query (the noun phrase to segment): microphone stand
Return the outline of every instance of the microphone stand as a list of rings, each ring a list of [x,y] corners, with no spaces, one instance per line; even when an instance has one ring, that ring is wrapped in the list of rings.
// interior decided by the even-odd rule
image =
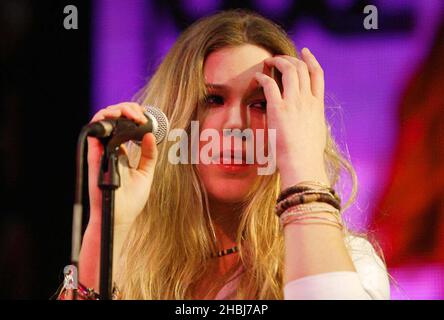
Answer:
[[[101,241],[100,274],[100,295],[103,300],[112,300],[112,275],[113,253],[113,237],[115,197],[115,190],[120,187],[120,176],[118,170],[118,148],[113,148],[114,143],[109,144],[109,139],[100,139],[100,140],[104,146],[104,152],[101,159],[101,164],[98,185],[102,193],[102,211],[101,234]]]

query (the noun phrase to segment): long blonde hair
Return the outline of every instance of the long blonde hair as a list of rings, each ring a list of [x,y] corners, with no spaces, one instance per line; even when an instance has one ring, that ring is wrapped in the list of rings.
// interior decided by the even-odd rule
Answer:
[[[168,149],[175,141],[165,141],[159,147],[159,156],[150,195],[145,207],[133,224],[122,251],[119,281],[124,299],[194,299],[193,290],[195,283],[206,274],[209,256],[216,251],[216,244],[209,211],[207,195],[194,165],[173,165],[168,160]],[[203,73],[204,61],[209,54],[221,48],[250,44],[264,48],[272,54],[282,54],[297,56],[295,46],[285,32],[276,24],[254,13],[236,10],[219,13],[199,20],[182,33],[145,88],[138,94],[136,101],[143,105],[154,105],[162,110],[170,120],[171,128],[185,129],[189,134],[191,121],[201,118],[200,103],[206,95]],[[283,299],[284,241],[274,209],[279,190],[279,172],[272,175],[260,177],[250,191],[246,200],[237,234],[237,242],[239,246],[240,263],[243,268],[235,299]],[[343,209],[347,209],[354,200],[357,188],[356,175],[351,165],[341,154],[332,137],[329,125],[328,136],[324,157],[330,181],[334,187],[340,178],[341,168],[349,173],[353,185],[351,195]],[[207,289],[210,297],[234,274],[230,272],[224,277]]]

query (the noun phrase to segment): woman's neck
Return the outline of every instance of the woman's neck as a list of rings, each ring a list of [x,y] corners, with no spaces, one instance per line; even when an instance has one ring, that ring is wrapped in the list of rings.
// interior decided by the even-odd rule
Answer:
[[[237,245],[236,240],[236,233],[240,223],[241,211],[238,206],[228,203],[224,203],[210,199],[210,205],[209,207],[213,224],[215,230],[217,246],[217,250],[222,250],[231,248]],[[239,257],[238,253],[234,253],[220,257],[214,257],[209,260],[208,269],[208,273],[197,283],[195,295],[198,299],[207,298],[213,299],[215,297],[207,297],[209,286],[214,283],[214,279],[220,279],[229,272],[231,272],[239,266]]]
[[[215,200],[210,200],[210,209],[211,217],[214,227],[216,235],[216,240],[219,251],[220,250],[228,249],[234,247],[236,244],[236,236],[237,232],[240,222],[241,214],[241,210],[240,206],[235,204],[229,203],[225,203]]]

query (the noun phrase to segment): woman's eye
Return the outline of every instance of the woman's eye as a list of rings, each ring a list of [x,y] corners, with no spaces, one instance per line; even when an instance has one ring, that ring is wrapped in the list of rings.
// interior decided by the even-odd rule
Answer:
[[[258,109],[264,111],[266,111],[266,104],[267,106],[266,100],[262,100],[262,101],[255,102],[250,104],[249,106],[253,108]]]
[[[208,95],[205,100],[208,105],[222,105],[224,104],[224,100],[222,96],[216,95]]]

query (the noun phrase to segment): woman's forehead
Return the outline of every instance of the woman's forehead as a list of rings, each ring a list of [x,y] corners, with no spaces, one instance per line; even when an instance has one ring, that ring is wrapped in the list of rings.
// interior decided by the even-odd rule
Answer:
[[[256,72],[263,72],[263,60],[271,56],[269,52],[262,48],[249,44],[240,46],[223,48],[211,53],[206,59],[204,67],[204,72],[206,83],[217,84],[225,84],[229,82],[233,82],[246,80],[252,78]]]

